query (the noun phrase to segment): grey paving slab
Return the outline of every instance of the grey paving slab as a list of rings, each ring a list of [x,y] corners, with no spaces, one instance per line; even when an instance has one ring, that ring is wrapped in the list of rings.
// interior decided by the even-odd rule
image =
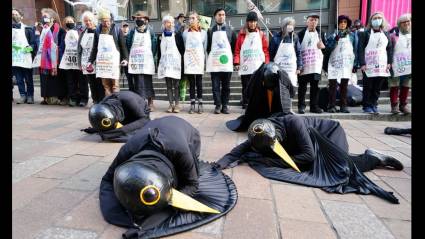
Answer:
[[[373,213],[367,206],[360,204],[322,200],[322,203],[324,210],[336,231],[341,239],[356,239],[360,238],[381,239],[388,239],[395,238],[385,226]]]
[[[329,193],[321,189],[317,188],[313,189],[314,192],[320,200],[328,200],[339,201],[355,203],[363,203],[363,201],[360,196],[354,193],[341,194],[335,193]]]
[[[40,171],[51,166],[52,165],[61,161],[65,159],[66,158],[58,157],[37,156],[22,162],[12,162],[12,182],[14,183],[19,181]]]
[[[313,238],[330,239],[336,239],[337,237],[336,233],[329,224],[325,223],[320,223],[308,221],[301,221],[293,219],[280,219],[281,222],[280,225],[281,238],[286,239],[309,239]]]
[[[51,148],[57,147],[62,145],[61,143],[53,142],[49,142],[37,140],[27,139],[23,138],[25,139],[13,139],[12,142],[12,160],[16,162],[17,161],[25,161],[33,157],[41,155],[45,152],[49,150]]]
[[[390,229],[394,236],[398,239],[411,239],[412,237],[412,228],[411,221],[400,220],[394,219],[383,219],[383,221],[388,228]]]
[[[98,162],[91,165],[73,176],[68,180],[60,185],[58,186],[61,188],[88,191],[92,191],[98,188],[100,184],[101,179],[106,172],[110,164],[103,162]]]
[[[210,234],[216,237],[221,237],[224,224],[224,217],[222,217],[210,223],[195,229],[192,231],[195,232],[209,234]]]
[[[101,159],[101,157],[90,156],[80,155],[74,155],[74,156],[67,158],[56,164],[40,172],[35,175],[37,177],[47,178],[64,179],[72,176],[81,170],[87,167],[93,163]]]
[[[407,179],[390,177],[382,177],[380,178],[384,181],[406,200],[410,203],[411,203],[411,196],[412,190],[411,179]]]
[[[233,176],[232,178],[235,183],[238,190],[238,195],[249,198],[264,199],[272,200],[272,197],[270,189],[270,184],[269,180],[265,178],[260,175],[250,167],[245,165],[243,165],[233,168]]]
[[[55,227],[53,228],[49,228],[39,233],[35,238],[36,239],[83,239],[81,238],[88,239],[96,239],[98,235],[94,232],[64,228]]]

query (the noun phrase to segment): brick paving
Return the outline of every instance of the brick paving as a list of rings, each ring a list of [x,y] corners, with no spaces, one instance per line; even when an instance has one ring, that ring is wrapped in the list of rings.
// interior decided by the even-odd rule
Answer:
[[[407,136],[391,136],[383,134],[383,129],[388,126],[401,127],[412,126],[410,121],[396,122],[343,119],[339,120],[347,132],[351,153],[362,153],[367,147],[373,147],[400,159],[407,167],[402,171],[374,170],[366,175],[384,189],[393,191],[400,201],[399,205],[391,204],[377,197],[353,194],[340,195],[327,193],[319,189],[280,182],[263,178],[246,165],[223,171],[234,180],[238,189],[239,199],[235,208],[225,217],[196,229],[168,238],[286,238],[395,238],[400,239],[411,238],[411,138]],[[117,153],[122,144],[101,142],[100,137],[86,134],[79,130],[90,126],[87,118],[88,108],[62,106],[28,105],[17,105],[12,102],[12,137],[13,147],[12,152],[13,196],[12,210],[13,218],[13,238],[20,239],[74,238],[101,239],[118,239],[125,230],[107,223],[103,219],[100,212],[98,194],[100,179]],[[206,106],[205,113],[191,115],[187,114],[187,105],[183,112],[176,115],[187,120],[199,130],[202,138],[201,159],[208,161],[217,160],[235,146],[247,138],[244,133],[233,133],[225,128],[224,121],[238,117],[241,111],[239,107],[233,107],[229,115],[213,115],[213,106]],[[156,101],[156,111],[152,113],[152,120],[169,114],[165,113],[167,102]]]

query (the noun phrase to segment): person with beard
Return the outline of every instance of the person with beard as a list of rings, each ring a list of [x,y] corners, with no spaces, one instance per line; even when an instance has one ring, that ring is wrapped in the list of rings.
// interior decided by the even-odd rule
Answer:
[[[64,22],[66,27],[66,31],[65,40],[61,43],[63,43],[64,52],[58,69],[61,69],[61,76],[66,80],[68,87],[68,94],[69,106],[76,106],[85,107],[88,102],[88,96],[89,92],[87,79],[83,76],[78,63],[78,50],[79,34],[75,27],[75,21],[73,17],[69,16],[64,18]]]
[[[263,176],[270,179],[321,188],[326,191],[343,194],[353,192],[361,194],[373,194],[392,203],[399,203],[398,199],[390,192],[385,191],[362,173],[378,168],[397,170],[403,170],[403,164],[395,158],[380,153],[369,148],[362,154],[355,155],[349,154],[347,137],[344,130],[338,121],[313,117],[303,117],[295,115],[285,115],[254,120],[248,128],[248,139],[233,149],[214,164],[220,169],[231,168],[243,162],[247,162],[252,168]]]
[[[249,12],[246,18],[246,22],[243,28],[239,32],[236,42],[234,54],[234,66],[241,78],[242,88],[242,101],[241,99],[242,108],[245,109],[249,101],[249,96],[247,92],[247,87],[250,83],[251,75],[264,63],[269,63],[270,59],[269,57],[268,42],[266,34],[262,31],[260,29],[258,25],[258,17],[256,12]]]
[[[34,90],[32,70],[32,61],[36,51],[36,41],[33,29],[29,26],[27,26],[22,22],[23,14],[20,10],[13,8],[12,11],[12,71],[17,83],[20,95],[20,99],[17,100],[16,104],[22,104],[26,103],[30,104],[34,104]],[[13,84],[12,87],[13,90]]]
[[[143,127],[150,119],[150,112],[146,104],[146,100],[135,93],[131,91],[114,92],[90,108],[88,116],[91,127],[81,130],[90,134],[97,133],[101,136],[102,140],[105,140],[117,142],[126,142],[130,136],[134,134],[135,131]]]
[[[92,50],[87,66],[89,69],[94,68],[94,64],[95,62],[96,77],[101,79],[105,91],[105,95],[109,95],[120,90],[119,84],[120,70],[120,65],[125,66],[128,64],[128,52],[124,38],[124,35],[118,26],[112,20],[112,16],[109,10],[103,9],[98,10],[98,18],[102,23],[97,27]]]
[[[94,40],[96,33],[97,20],[92,12],[86,10],[82,15],[82,22],[84,23],[85,27],[84,31],[80,35],[78,42],[78,64],[86,81],[89,83],[91,95],[94,104],[98,103],[103,99],[105,95],[105,91],[100,78],[96,78],[96,72],[93,66],[90,69],[88,66],[88,62],[93,46]]]
[[[41,10],[43,29],[40,38],[40,42],[37,53],[33,62],[33,67],[39,68],[40,76],[40,87],[42,100],[41,104],[66,104],[66,81],[65,81],[58,77],[58,68],[63,51],[64,50],[58,48],[63,45],[66,33],[64,29],[60,27],[59,22],[60,22],[58,14],[52,9],[48,8],[44,8]]]
[[[329,51],[329,61],[327,69],[329,82],[329,102],[327,108],[327,112],[332,113],[336,113],[336,101],[337,85],[339,85],[340,99],[340,107],[339,112],[344,113],[350,113],[347,107],[347,91],[348,83],[352,75],[357,69],[357,48],[358,42],[357,35],[353,33],[349,30],[351,26],[351,19],[347,16],[341,14],[338,18],[338,30],[329,36],[326,42],[327,53]]]
[[[206,69],[207,72],[211,72],[213,95],[215,108],[214,113],[217,114],[221,113],[225,114],[229,114],[228,106],[230,94],[230,82],[233,70],[233,57],[236,40],[236,34],[231,26],[229,26],[225,23],[226,15],[224,8],[217,8],[214,13],[214,17],[216,24],[211,27],[208,31],[208,42],[207,51],[208,55]]]
[[[154,111],[154,107],[153,102],[155,95],[153,86],[152,77],[155,73],[155,67],[154,58],[156,54],[157,46],[156,38],[154,33],[148,26],[146,20],[147,16],[141,11],[137,11],[132,17],[136,24],[136,27],[130,31],[127,37],[126,44],[129,51],[129,60],[128,71],[132,76],[134,84],[134,89],[136,93],[145,98],[148,99],[148,105],[151,111]]]

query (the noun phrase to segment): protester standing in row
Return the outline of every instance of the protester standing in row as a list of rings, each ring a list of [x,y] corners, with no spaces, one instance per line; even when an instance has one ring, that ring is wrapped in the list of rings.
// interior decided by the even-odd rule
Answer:
[[[393,49],[389,34],[385,30],[387,26],[387,23],[382,12],[375,12],[370,18],[368,22],[367,30],[364,31],[359,38],[359,58],[361,69],[363,73],[363,109],[365,113],[375,114],[379,114],[378,107],[378,101],[382,84],[390,75],[390,69],[393,59]]]
[[[37,54],[33,62],[33,67],[39,67],[40,79],[41,97],[43,97],[41,104],[59,104],[61,103],[60,99],[64,99],[66,96],[66,85],[64,81],[58,77],[58,68],[60,57],[58,46],[60,46],[65,36],[65,30],[60,27],[59,22],[60,22],[58,14],[52,9],[48,8],[44,8],[41,10],[43,29],[40,38],[40,42]]]
[[[122,66],[121,70],[125,74],[128,85],[128,89],[131,91],[136,92],[134,86],[134,75],[129,73],[128,70],[128,65],[126,66]],[[122,22],[122,25],[121,30],[124,36],[124,39],[126,43],[127,41],[128,34],[130,31],[129,26],[127,22]]]
[[[181,78],[182,64],[182,56],[184,53],[184,46],[182,43],[182,37],[180,32],[175,33],[174,19],[172,16],[168,15],[163,18],[162,23],[162,34],[158,38],[158,57],[159,61],[158,68],[158,79],[165,79],[167,88],[167,95],[169,103],[169,106],[167,110],[168,113],[174,112],[175,113],[179,113],[181,109],[180,110],[179,97],[179,82]]]
[[[357,67],[357,48],[358,40],[355,33],[350,32],[351,23],[351,19],[347,16],[341,14],[338,18],[338,29],[335,33],[331,34],[327,41],[326,47],[328,52],[330,53],[327,72],[328,72],[329,88],[329,102],[327,108],[327,112],[332,113],[337,113],[336,104],[336,98],[337,86],[339,83],[340,95],[340,108],[339,112],[344,113],[350,113],[347,107],[347,92],[348,82],[352,76],[352,73],[356,71]]]
[[[322,113],[323,111],[318,105],[318,93],[319,89],[318,84],[321,79],[321,75],[323,63],[323,55],[322,50],[326,48],[323,42],[325,40],[324,33],[317,27],[319,19],[319,14],[313,13],[308,15],[306,23],[307,27],[299,32],[298,34],[301,44],[301,51],[303,66],[301,73],[298,79],[299,88],[298,89],[298,112],[304,115],[306,106],[305,101],[305,96],[307,89],[307,84],[310,83],[310,112],[315,113]]]
[[[208,31],[208,42],[207,51],[208,55],[206,69],[207,72],[211,72],[212,88],[215,108],[214,113],[217,114],[222,113],[229,114],[228,106],[230,95],[230,82],[233,70],[233,61],[234,47],[236,43],[236,35],[231,26],[226,25],[225,21],[226,17],[224,8],[217,8],[214,13],[215,24]],[[219,89],[221,84],[221,90]]]
[[[392,77],[389,78],[388,85],[390,89],[391,113],[396,114],[400,113],[400,111],[404,114],[409,114],[410,110],[407,106],[407,99],[411,85],[411,55],[412,51],[411,46],[411,14],[404,14],[397,20],[398,31],[396,31],[390,35],[392,43],[394,47],[394,53],[392,67]],[[398,103],[398,97],[400,101]]]
[[[92,50],[89,60],[88,68],[93,67],[93,63],[96,63],[96,77],[101,78],[105,91],[105,95],[109,95],[114,92],[119,92],[120,88],[119,87],[120,65],[126,66],[128,63],[128,51],[124,39],[124,35],[119,28],[119,27],[112,22],[110,10],[102,9],[98,11],[98,18],[102,23],[97,27]]]
[[[269,54],[267,37],[265,33],[261,31],[258,25],[258,17],[256,12],[249,12],[247,16],[245,25],[239,32],[236,42],[234,54],[234,62],[235,68],[238,72],[241,77],[242,89],[242,108],[245,109],[248,103],[248,96],[246,91],[251,77],[254,72],[264,63],[269,63],[270,59]]]
[[[34,104],[34,90],[32,68],[32,61],[36,51],[36,41],[33,29],[29,26],[27,26],[22,22],[23,14],[20,10],[13,8],[12,11],[12,72],[16,79],[20,95],[20,99],[15,103],[20,104],[26,103],[30,104]]]
[[[156,53],[156,38],[154,32],[148,27],[146,15],[142,11],[138,11],[132,16],[136,23],[136,27],[130,31],[127,37],[127,48],[129,51],[129,59],[128,72],[133,75],[134,85],[135,92],[144,98],[148,99],[148,104],[151,111],[154,111],[153,101],[155,94],[153,87],[152,77],[155,73],[154,57]]]
[[[200,19],[198,14],[194,11],[189,13],[189,28],[184,30],[183,35],[182,35],[185,48],[184,59],[184,74],[186,74],[189,80],[190,86],[190,104],[191,104],[189,112],[192,115],[195,111],[195,99],[198,103],[197,113],[203,113],[203,107],[202,98],[203,94],[202,89],[202,77],[204,73],[205,63],[205,57],[207,45],[207,32],[200,27]],[[196,89],[196,98],[195,95],[195,87]]]
[[[85,26],[84,31],[80,35],[78,43],[78,63],[86,82],[88,82],[90,87],[91,96],[94,104],[98,103],[105,97],[105,92],[100,78],[96,78],[96,74],[95,67],[88,68],[88,62],[93,46],[94,40],[96,33],[97,20],[92,12],[87,11],[82,14],[82,21]]]

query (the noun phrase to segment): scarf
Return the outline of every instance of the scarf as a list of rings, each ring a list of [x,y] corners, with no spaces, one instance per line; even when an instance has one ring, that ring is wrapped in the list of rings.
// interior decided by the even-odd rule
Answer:
[[[53,33],[51,30],[47,31],[45,37],[44,36],[43,46],[41,54],[41,63],[40,68],[43,69],[50,70],[57,67],[58,61],[58,33],[60,28],[58,23],[54,23],[53,28]]]

